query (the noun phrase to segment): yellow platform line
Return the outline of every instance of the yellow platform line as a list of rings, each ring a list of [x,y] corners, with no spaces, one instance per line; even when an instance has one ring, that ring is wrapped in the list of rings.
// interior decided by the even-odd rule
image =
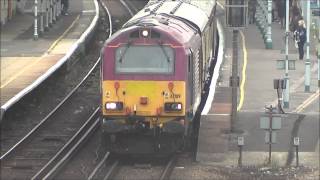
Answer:
[[[245,37],[242,31],[240,31],[241,37],[242,37],[243,53],[243,60],[242,75],[240,87],[240,98],[239,103],[237,107],[237,111],[240,111],[243,105],[244,100],[245,96],[245,90],[244,90],[246,79],[246,71],[248,58],[247,55],[247,51]]]
[[[72,23],[60,37],[51,45],[47,52],[48,53],[50,53],[55,47],[58,43],[59,42],[63,39],[61,38],[64,38],[71,29],[79,19],[80,17],[80,15],[78,15],[74,21]]]
[[[301,104],[296,108],[295,112],[299,113],[301,112],[313,102],[317,99],[319,98],[319,88],[315,93],[310,96]]]
[[[30,64],[26,66],[20,71],[14,75],[7,81],[0,86],[1,90],[3,88],[16,79],[22,74],[26,71],[31,67],[38,63],[41,60],[51,52],[56,46],[66,35],[71,29],[79,19],[80,17],[80,15],[78,15],[74,21],[72,23],[60,37],[54,42],[53,43],[49,48],[45,54],[41,56],[41,57]]]

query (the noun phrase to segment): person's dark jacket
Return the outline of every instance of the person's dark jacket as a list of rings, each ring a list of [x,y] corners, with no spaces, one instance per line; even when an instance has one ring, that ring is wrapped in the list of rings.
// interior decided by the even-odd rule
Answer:
[[[303,26],[299,26],[296,30],[294,34],[295,34],[296,41],[299,43],[300,43],[304,44],[306,41],[306,30]]]

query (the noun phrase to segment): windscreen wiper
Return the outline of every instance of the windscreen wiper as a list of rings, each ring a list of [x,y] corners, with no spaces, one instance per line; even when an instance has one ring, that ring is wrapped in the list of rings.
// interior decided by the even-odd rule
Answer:
[[[170,63],[170,59],[169,56],[165,50],[163,46],[163,43],[159,42],[158,43],[158,44],[160,47],[167,60],[168,63]]]
[[[119,59],[119,62],[122,63],[122,60],[127,51],[130,47],[131,45],[131,41],[129,41],[126,45],[126,46],[123,53],[121,55]]]

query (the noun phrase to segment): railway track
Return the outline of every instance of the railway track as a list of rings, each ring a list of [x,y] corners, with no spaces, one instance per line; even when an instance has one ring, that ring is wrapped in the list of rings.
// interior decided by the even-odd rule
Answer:
[[[68,179],[69,178],[79,178],[90,177],[90,173],[98,163],[98,155],[97,151],[99,151],[100,139],[101,133],[98,127],[91,137],[92,141],[88,141],[84,147],[78,153],[74,154],[74,158],[68,162],[67,162],[57,169],[53,174],[55,178],[59,179],[64,178]],[[111,2],[111,4],[108,4],[101,0],[100,2],[101,6],[106,14],[112,14],[117,8],[123,11],[121,18],[125,16],[127,21],[131,17],[131,13],[127,9],[134,5],[124,5],[126,1],[115,3],[115,1]],[[119,17],[113,15],[112,20],[109,15],[110,23],[110,29],[115,29],[119,28],[123,24],[115,23]],[[108,5],[112,7],[113,8],[108,9]],[[127,15],[124,15],[126,11]],[[113,7],[116,6],[116,8]]]
[[[79,148],[81,148],[84,143],[88,140],[91,135],[99,126],[99,109],[98,107],[86,122],[74,136],[65,144],[63,148],[61,148],[57,154],[35,175],[31,178],[34,179],[50,179],[56,175],[56,174],[70,158],[72,158],[73,154],[75,154]]]
[[[35,89],[14,105],[9,109],[6,112],[1,123],[1,131],[0,142],[1,146],[0,151],[0,157],[8,151],[33,129],[38,124],[71,92],[88,73],[90,70],[97,62],[102,44],[106,37],[105,32],[101,32],[100,28],[106,30],[104,21],[108,21],[102,17],[90,42],[86,50],[86,54],[74,54],[67,63],[55,72],[46,80]],[[91,92],[98,93],[99,89],[95,89],[91,88]],[[89,109],[83,106],[85,108],[77,111],[83,111]],[[72,66],[68,63],[72,63]]]
[[[173,171],[177,160],[177,156],[173,156],[168,162],[166,166],[161,175],[160,180],[168,180],[170,177]]]
[[[79,119],[76,115],[74,118],[69,119],[63,118],[64,114],[72,114],[72,110],[76,114],[81,114],[80,112],[86,105],[85,99],[83,95],[87,93],[90,95],[90,92],[86,92],[86,88],[91,87],[99,87],[97,84],[100,78],[98,65],[100,64],[100,59],[97,59],[94,65],[84,78],[81,81],[64,99],[25,136],[14,145],[0,157],[2,173],[0,178],[7,179],[17,179],[24,178],[41,179],[53,176],[54,174],[71,155],[87,138],[99,125],[97,116],[99,115],[99,111],[96,107],[93,113],[88,120]],[[110,25],[110,30],[109,37],[112,33],[112,25],[110,19],[110,14],[108,13]],[[70,107],[74,104],[81,108],[78,110]],[[95,106],[97,106],[99,101],[95,101]],[[99,97],[97,93],[95,97]]]
[[[74,124],[77,128],[73,126],[74,121],[67,121],[63,118],[59,118],[59,114],[63,114],[67,112],[60,109],[70,109],[68,108],[64,108],[73,95],[78,89],[99,63],[99,59],[95,65],[95,66],[81,83],[69,93],[67,97],[51,112],[31,131],[8,151],[1,156],[2,172],[2,178],[7,179],[25,178],[38,179],[50,179],[57,176],[63,167],[92,134],[93,131],[97,132],[99,123],[97,118],[98,114],[98,109],[96,109],[89,119],[84,122],[78,122]],[[115,164],[111,164],[111,171],[118,168],[119,162]],[[73,129],[73,132],[78,129],[77,133],[70,133],[68,129]],[[114,176],[114,173],[109,173],[106,178]],[[167,175],[161,175],[162,179],[166,179]],[[85,124],[81,128],[77,127],[81,124]],[[126,5],[127,9],[133,5]],[[170,170],[164,170],[165,173],[170,172]],[[121,1],[122,5],[126,1]],[[2,171],[6,169],[9,171]],[[88,85],[84,85],[86,88]]]
[[[75,116],[72,118],[65,118],[65,114],[71,114],[86,106],[85,100],[83,97],[84,94],[88,94],[85,89],[89,86],[95,86],[94,81],[93,80],[96,74],[99,74],[99,61],[97,61],[93,68],[89,72],[85,78],[62,100],[56,108],[55,108],[38,124],[24,137],[0,158],[1,160],[2,178],[6,179],[25,178],[30,178],[35,174],[47,163],[55,156],[57,152],[60,153],[60,149],[65,146],[72,137],[82,133],[75,133],[79,130],[85,129],[87,124],[90,123],[89,120]],[[86,114],[79,113],[80,116],[86,116]],[[98,114],[96,109],[94,114]]]
[[[51,77],[50,81],[55,81],[56,86],[54,86],[53,82],[49,84],[47,88],[39,90],[36,90],[40,93],[36,95],[38,97],[33,97],[29,99],[29,104],[19,110],[11,112],[6,112],[9,114],[16,114],[17,117],[14,117],[4,120],[1,125],[1,135],[0,139],[1,143],[1,157],[5,154],[16,144],[22,139],[39,124],[45,119],[51,116],[52,112],[62,105],[63,100],[68,96],[70,96],[71,92],[77,87],[85,76],[89,73],[90,69],[88,70],[84,69],[83,72],[79,72],[79,78],[73,79],[69,79],[69,74],[54,74],[60,77]],[[34,105],[33,100],[37,99],[42,102],[38,105]],[[91,64],[89,67],[95,66],[99,65],[96,62],[91,63],[85,63],[86,65]],[[25,104],[28,104],[27,100],[23,100]],[[87,109],[84,106],[80,108]],[[68,80],[69,84],[65,84]],[[91,90],[98,92],[98,88],[97,90]]]
[[[90,75],[96,68],[93,82],[99,82],[99,78],[95,78],[97,74],[97,67],[99,63],[99,60],[97,60],[94,67],[82,81],[63,99],[55,109],[47,115],[44,119],[23,138],[3,155],[1,157],[2,169],[8,169],[8,171],[2,173],[2,178],[9,179],[23,178],[40,179],[49,179],[55,176],[63,167],[67,162],[83,144],[93,132],[96,132],[99,125],[98,115],[100,110],[96,109],[89,119],[84,122],[80,122],[76,120],[71,121],[58,117],[67,112],[63,109],[71,109],[68,107],[65,108],[66,104],[71,104],[75,101],[71,98],[78,91],[86,91],[84,90],[79,90],[80,86],[87,87],[91,85],[82,85]],[[110,26],[109,37],[112,33],[113,28],[110,19],[110,14],[105,5],[104,7],[109,17]],[[79,129],[75,134],[69,132],[69,128],[73,130]],[[84,124],[81,128],[77,127],[82,124]]]
[[[130,161],[130,160],[113,159],[108,152],[88,177],[88,180],[97,179],[109,180],[116,179],[153,179],[166,180],[170,179],[170,177],[173,171],[177,161],[177,155],[174,155],[168,159],[165,163],[161,162],[159,164],[153,166],[150,164],[143,164],[135,163],[135,160]],[[126,165],[128,164],[135,164],[133,165]],[[137,177],[134,177],[136,173]],[[148,171],[145,170],[148,169]],[[149,160],[152,161],[154,160]]]

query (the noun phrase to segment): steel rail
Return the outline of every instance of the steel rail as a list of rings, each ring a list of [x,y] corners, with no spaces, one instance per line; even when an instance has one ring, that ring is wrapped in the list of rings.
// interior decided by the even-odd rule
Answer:
[[[97,119],[91,126],[87,125],[90,124],[92,120],[93,122],[93,117],[95,117],[99,111],[100,107],[99,109],[98,107],[88,120],[80,129],[64,146],[36,175],[31,178],[34,179],[52,179],[58,172],[67,162],[76,152],[80,147],[87,139],[90,135],[93,130],[97,128],[99,124],[99,120]],[[110,29],[108,38],[110,38],[112,34],[113,25],[112,27],[111,15],[109,11],[107,6],[101,1],[99,1],[107,15],[108,15],[109,21],[109,29]],[[103,160],[105,160],[100,162],[97,168],[100,168],[109,155],[109,151],[105,156]],[[91,74],[91,73],[101,60],[101,56],[92,69],[89,74]],[[80,133],[84,133],[84,135],[79,139],[78,137],[82,134]],[[93,176],[95,174],[98,169],[97,169],[93,172]],[[85,131],[86,127],[89,130]],[[80,139],[77,141],[75,140]],[[59,161],[56,163],[54,162]],[[62,155],[65,154],[65,156]],[[73,146],[71,145],[74,144]]]
[[[119,161],[117,161],[119,160],[115,161],[109,170],[106,174],[103,179],[104,180],[112,179],[113,176],[114,178],[114,174],[115,176],[117,169],[118,171],[119,165]]]
[[[88,180],[92,180],[96,175],[98,171],[101,167],[102,167],[103,163],[104,165],[107,159],[110,155],[110,152],[107,152],[104,157],[95,168],[90,175],[89,174]]]
[[[98,107],[88,119],[86,122],[69,141],[65,144],[47,164],[31,178],[32,180],[41,179],[52,179],[62,167],[66,164],[67,160],[69,160],[85,142],[90,136],[93,132],[95,130],[99,127],[99,118],[97,118],[100,108]]]
[[[134,16],[134,14],[128,6],[123,0],[120,0],[120,3],[127,9],[131,16]]]
[[[174,168],[177,160],[177,156],[175,154],[170,160],[166,166],[164,170],[161,175],[160,180],[168,180],[170,176],[171,175]]]
[[[111,15],[109,10],[105,3],[101,0],[100,0],[100,4],[101,4],[104,10],[108,15],[109,23],[109,27],[110,31],[109,32],[109,36],[108,37],[110,38],[113,32],[112,33],[113,28],[112,23]]]
[[[136,6],[136,4],[135,6],[133,2],[129,0],[125,0],[130,7],[134,10],[135,14],[138,14],[136,13],[140,11]]]
[[[130,1],[126,0],[120,0],[120,3],[127,9],[131,16],[134,16],[136,12],[137,14],[138,10],[137,9]],[[132,12],[133,9],[134,12]]]
[[[17,143],[4,154],[0,157],[0,161],[4,161],[7,158],[20,146],[38,130],[40,129],[55,112],[62,107],[62,106],[76,91],[87,79],[92,73],[93,71],[97,66],[100,62],[100,57],[88,73],[76,87],[60,102],[43,120],[41,120],[39,124],[38,124],[25,136]]]

